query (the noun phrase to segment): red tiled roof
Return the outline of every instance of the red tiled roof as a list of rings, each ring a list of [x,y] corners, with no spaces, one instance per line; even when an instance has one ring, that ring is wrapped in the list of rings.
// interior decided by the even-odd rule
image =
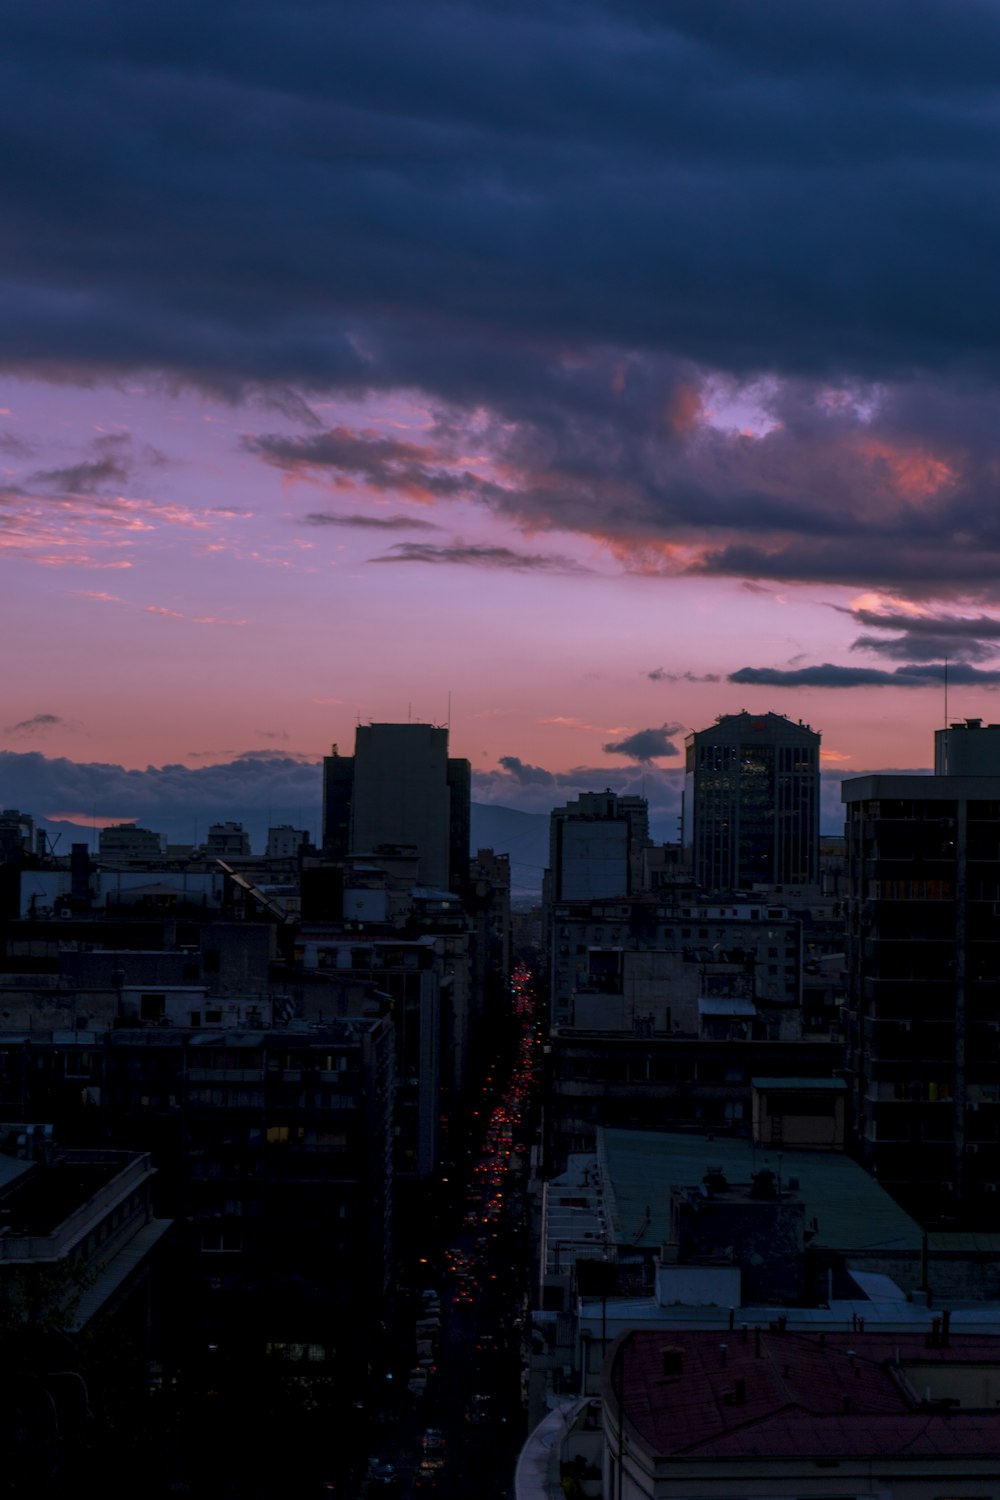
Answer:
[[[703,1331],[637,1332],[620,1341],[605,1387],[614,1405],[617,1392],[624,1389],[624,1416],[651,1451],[663,1457],[710,1459],[797,1456],[995,1454],[1000,1452],[1000,1410],[943,1409],[922,1401],[906,1380],[907,1362],[996,1363],[1000,1377],[1000,1338],[987,1336],[951,1338],[947,1347],[928,1347],[924,1335],[807,1335],[762,1331],[749,1330],[720,1335]],[[683,1368],[680,1374],[664,1374],[664,1350],[670,1348]]]

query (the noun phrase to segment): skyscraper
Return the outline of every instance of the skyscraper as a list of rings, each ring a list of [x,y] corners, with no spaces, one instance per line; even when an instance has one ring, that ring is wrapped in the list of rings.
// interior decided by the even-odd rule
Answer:
[[[750,888],[755,884],[813,884],[818,875],[820,735],[808,726],[770,712],[759,715],[743,712],[720,717],[712,727],[689,735],[686,743],[688,772],[693,775],[693,841],[695,881],[710,893]]]
[[[417,849],[421,885],[461,891],[468,877],[471,782],[471,770],[468,760],[448,757],[448,729],[420,723],[359,725],[352,758],[334,754],[324,758],[323,846],[326,853],[341,859],[350,854],[373,853],[380,845],[410,845]]]
[[[936,733],[936,765],[952,772],[932,776],[872,775],[845,782],[848,886],[847,961],[847,1043],[856,1132],[863,1157],[892,1192],[930,1213],[989,1212],[991,1221],[1000,1203],[1000,787],[1000,736],[971,719]]]

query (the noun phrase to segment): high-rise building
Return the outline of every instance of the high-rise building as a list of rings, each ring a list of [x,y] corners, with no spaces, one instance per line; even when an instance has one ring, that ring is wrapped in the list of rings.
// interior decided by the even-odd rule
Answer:
[[[874,775],[845,782],[848,898],[847,1044],[856,1133],[864,1158],[890,1190],[928,1213],[996,1212],[1000,1196],[1000,757],[984,757],[988,733],[976,720],[938,732],[936,763],[976,767],[977,774],[920,776]]]
[[[323,848],[335,858],[375,852],[380,846],[413,846],[417,851],[420,883],[425,886],[462,891],[468,878],[471,789],[471,767],[467,760],[449,757],[447,728],[417,723],[359,725],[352,758],[334,753],[324,759]]]
[[[818,875],[820,735],[808,726],[771,712],[757,715],[745,712],[720,717],[712,727],[687,736],[687,770],[693,777],[693,870],[695,882],[710,893],[750,889],[755,885],[815,884]]]
[[[632,895],[640,888],[642,853],[649,843],[648,803],[641,797],[616,794],[609,789],[602,792],[584,792],[575,801],[551,811],[548,892],[551,900],[589,900],[594,898]]]

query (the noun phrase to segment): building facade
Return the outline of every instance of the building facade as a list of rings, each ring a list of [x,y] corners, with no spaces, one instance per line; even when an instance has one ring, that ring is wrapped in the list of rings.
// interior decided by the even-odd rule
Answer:
[[[323,847],[326,854],[341,860],[352,854],[373,854],[382,846],[412,846],[417,852],[421,885],[463,891],[468,875],[471,805],[471,767],[467,760],[448,756],[448,729],[420,723],[358,725],[354,756],[344,757],[335,752],[323,761]]]
[[[751,889],[756,885],[813,884],[817,882],[819,851],[819,773],[820,735],[807,726],[771,712],[759,715],[745,713],[723,716],[712,726],[687,738],[687,771],[692,777],[693,811],[693,869],[695,881],[708,893]]]
[[[848,838],[847,1038],[855,1127],[865,1160],[903,1201],[919,1198],[926,1213],[987,1213],[994,1222],[1000,1203],[1000,836],[1000,776],[871,776],[844,783]]]
[[[601,793],[585,792],[566,806],[553,809],[550,818],[550,844],[547,895],[550,900],[579,900],[635,894],[641,888],[643,852],[649,844],[648,804],[642,797],[619,795],[608,789]]]

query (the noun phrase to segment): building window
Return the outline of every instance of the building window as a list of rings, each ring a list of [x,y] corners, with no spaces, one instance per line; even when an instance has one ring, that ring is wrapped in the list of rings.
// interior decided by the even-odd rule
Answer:
[[[143,993],[140,998],[140,1019],[144,1021],[157,1021],[163,1017],[165,1012],[165,994],[159,993]]]

